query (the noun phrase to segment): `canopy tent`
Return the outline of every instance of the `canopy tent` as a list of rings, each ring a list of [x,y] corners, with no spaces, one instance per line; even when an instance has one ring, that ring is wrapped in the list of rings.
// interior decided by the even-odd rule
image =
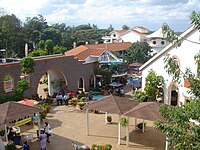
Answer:
[[[19,101],[16,103],[25,104],[23,105],[33,106],[39,103],[39,102],[35,100],[25,99],[20,101]]]
[[[26,105],[15,102],[10,101],[2,104],[0,104],[0,125],[5,125],[5,130],[7,134],[7,129],[6,125],[15,120],[18,120],[20,118],[24,118],[26,116],[33,115],[31,114],[42,112],[43,110],[41,109]],[[8,142],[7,135],[6,133],[6,142]],[[40,124],[38,127],[40,131]]]
[[[100,64],[115,65],[123,64],[122,63],[122,61],[114,55],[114,54],[107,50],[106,50],[103,52],[102,53],[99,57],[98,60]]]
[[[92,102],[84,106],[84,109],[86,109],[86,117],[87,115],[86,128],[87,126],[86,131],[87,135],[89,135],[89,117],[88,110],[93,110],[102,111],[106,112],[106,119],[107,117],[107,113],[117,114],[119,115],[118,130],[118,144],[120,144],[120,119],[121,115],[135,107],[138,103],[130,100],[123,97],[113,96],[112,95],[105,97],[100,100]]]
[[[154,121],[158,119],[164,121],[164,118],[160,115],[159,111],[160,109],[161,103],[155,102],[142,102],[140,103],[136,106],[130,110],[123,114],[125,115],[125,116],[138,118],[143,119],[143,133],[144,131],[144,119],[152,121]],[[126,138],[127,140],[126,143],[128,147],[129,139],[129,130],[128,132],[129,126],[129,120],[128,123],[126,130],[127,130],[126,134],[127,138]],[[137,122],[136,120],[135,124]]]

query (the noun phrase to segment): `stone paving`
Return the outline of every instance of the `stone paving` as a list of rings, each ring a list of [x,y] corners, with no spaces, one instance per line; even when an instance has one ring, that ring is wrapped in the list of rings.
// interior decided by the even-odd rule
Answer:
[[[113,120],[111,124],[105,124],[105,114],[98,114],[90,113],[89,116],[90,125],[89,130],[89,136],[86,135],[86,115],[84,110],[80,110],[76,108],[63,106],[53,106],[51,111],[48,115],[47,119],[49,122],[53,132],[53,134],[51,137],[51,142],[47,144],[47,150],[75,150],[72,146],[72,141],[78,141],[78,143],[88,145],[90,148],[92,144],[110,144],[113,146],[112,150],[152,150],[154,149],[159,150],[163,150],[165,147],[165,135],[156,130],[152,128],[153,122],[148,121],[144,120],[147,124],[146,130],[143,134],[140,130],[135,130],[134,123],[134,118],[130,118],[130,128],[129,126],[130,140],[129,147],[126,147],[125,143],[126,141],[125,133],[125,128],[121,126],[121,145],[117,145],[118,139],[117,140],[118,128],[118,123],[117,125],[118,116],[110,114],[112,116]],[[39,142],[36,137],[37,126],[27,125],[21,127],[22,133],[25,134],[34,134],[34,139],[31,143],[29,140],[29,144],[32,150],[39,150]],[[138,123],[143,121],[138,119]]]

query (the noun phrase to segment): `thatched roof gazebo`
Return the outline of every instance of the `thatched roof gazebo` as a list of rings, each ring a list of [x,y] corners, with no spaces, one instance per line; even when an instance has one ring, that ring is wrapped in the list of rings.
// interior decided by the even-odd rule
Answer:
[[[106,97],[100,100],[92,102],[84,107],[84,109],[86,109],[87,120],[86,123],[86,132],[88,136],[89,134],[89,116],[88,111],[90,110],[94,110],[106,112],[106,115],[105,120],[107,117],[107,113],[116,114],[120,115],[119,116],[118,129],[118,144],[120,144],[120,121],[121,115],[135,107],[138,103],[123,97],[120,97],[111,95]]]
[[[123,114],[126,116],[128,116],[127,120],[128,119],[130,118],[128,117],[133,117],[143,119],[143,126],[142,130],[144,133],[144,119],[147,120],[153,121],[157,120],[161,120],[164,121],[164,118],[160,115],[159,111],[160,109],[160,105],[161,107],[162,103],[154,102],[142,102],[140,103],[136,106],[130,110]],[[129,128],[128,130],[129,122],[127,126],[126,136],[127,136],[126,141],[127,147],[129,143]],[[137,119],[134,120],[136,120],[135,124],[136,126]]]

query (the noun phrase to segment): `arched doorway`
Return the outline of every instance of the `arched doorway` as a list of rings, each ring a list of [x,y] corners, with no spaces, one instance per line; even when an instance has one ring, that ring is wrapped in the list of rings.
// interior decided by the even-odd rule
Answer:
[[[85,89],[84,80],[81,76],[81,78],[79,78],[78,85],[78,91],[83,92],[81,91],[85,92]]]
[[[37,94],[43,98],[46,98],[48,94],[49,95],[54,97],[59,92],[66,92],[67,82],[66,78],[63,73],[62,71],[56,69],[52,69],[48,70],[48,71],[44,73],[39,81],[37,92]]]
[[[173,106],[176,106],[178,103],[178,98],[179,92],[178,88],[176,84],[172,83],[171,85],[170,83],[169,90],[169,104]]]
[[[91,75],[89,79],[89,85],[90,89],[95,88],[96,85],[95,82],[96,84],[95,80],[95,76],[93,75]]]

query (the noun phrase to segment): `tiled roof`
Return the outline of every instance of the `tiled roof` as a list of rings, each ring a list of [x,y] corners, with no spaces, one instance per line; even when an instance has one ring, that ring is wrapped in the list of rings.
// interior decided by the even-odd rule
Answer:
[[[114,96],[110,95],[105,97],[100,100],[96,101],[94,101],[84,106],[84,109],[95,110],[99,111],[103,111],[114,114],[118,114],[121,115],[130,110],[139,104],[137,103],[139,102],[135,102],[126,98],[117,96]]]
[[[35,113],[42,112],[42,110],[38,108],[30,106],[29,106],[15,102],[10,101],[2,104],[0,104],[0,125],[5,124],[7,124],[12,121],[17,120],[20,118],[24,118],[26,116],[33,115]]]
[[[147,33],[143,33],[136,30],[132,29],[132,31],[138,33],[139,34],[143,34],[147,35]]]
[[[132,45],[132,43],[128,42],[124,42],[120,43],[115,43],[99,44],[95,44],[91,45],[93,44],[83,45],[79,46],[66,52],[65,55],[72,55],[76,57],[78,57],[79,60],[83,60],[89,56],[90,55],[94,55],[99,56],[104,50],[115,51],[125,50],[126,49]]]
[[[139,28],[144,30],[148,30],[148,29],[142,26],[136,26],[132,28]]]
[[[111,33],[114,32],[116,32],[120,35],[128,31],[129,30],[115,30],[111,31]]]

